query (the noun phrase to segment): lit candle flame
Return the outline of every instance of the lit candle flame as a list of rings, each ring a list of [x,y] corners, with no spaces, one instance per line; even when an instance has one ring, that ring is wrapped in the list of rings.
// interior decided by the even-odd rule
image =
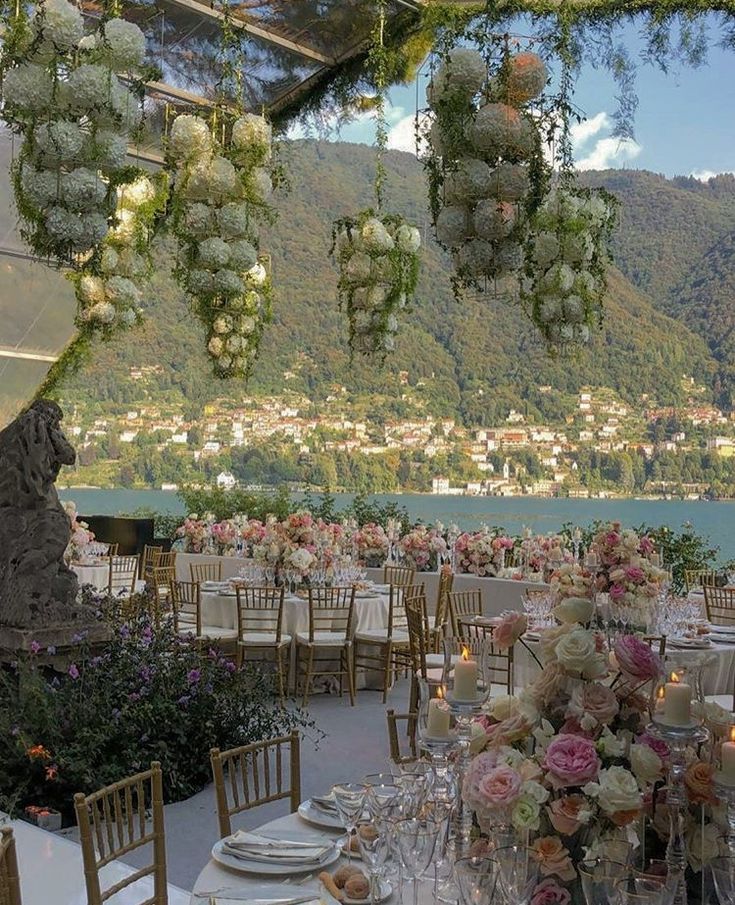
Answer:
[[[677,673],[676,672],[672,672],[670,677],[670,681],[673,683],[680,683],[680,679]]]
[[[445,696],[444,691],[442,686],[438,686],[436,696],[439,700],[443,700]],[[735,732],[735,728],[734,726],[734,730]]]
[[[469,661],[469,651],[467,647],[462,647],[461,657],[463,661]]]
[[[735,743],[735,726],[732,726],[730,730],[730,740]]]
[[[660,686],[657,693],[657,697],[659,700],[663,700],[665,696],[665,690],[663,686]]]

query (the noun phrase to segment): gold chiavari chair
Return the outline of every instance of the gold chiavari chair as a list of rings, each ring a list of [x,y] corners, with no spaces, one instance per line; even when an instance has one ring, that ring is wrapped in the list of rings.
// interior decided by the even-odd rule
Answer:
[[[482,590],[478,589],[453,592],[448,593],[448,607],[449,621],[453,635],[461,637],[463,633],[463,625],[471,621],[473,616],[483,616]]]
[[[169,611],[172,607],[172,589],[175,582],[175,567],[169,565],[167,566],[156,566],[152,569],[151,578],[151,585],[153,593],[154,605],[154,619],[157,626],[160,625],[163,615]]]
[[[383,583],[387,585],[405,586],[415,584],[416,570],[410,567],[385,565],[383,572]]]
[[[702,569],[684,571],[685,584],[687,592],[699,587],[714,586],[717,579],[717,572],[713,570]]]
[[[393,709],[387,709],[386,714],[387,720],[390,758],[397,765],[411,763],[417,761],[417,747],[416,736],[417,716],[415,712],[397,715]],[[403,753],[400,745],[398,726],[398,722],[407,722],[406,734],[408,749],[408,753]]]
[[[258,742],[221,752],[217,747],[211,750],[210,755],[214,780],[220,839],[232,834],[231,817],[263,804],[289,798],[291,814],[298,809],[301,798],[300,739],[298,731],[293,731],[290,735]]]
[[[321,587],[309,589],[309,621],[308,632],[296,632],[296,684],[303,677],[303,706],[307,705],[311,684],[314,678],[324,676],[339,676],[340,696],[343,692],[343,679],[347,678],[351,705],[354,705],[355,694],[352,665],[353,645],[354,587]],[[338,669],[334,668],[335,655],[339,656]],[[323,669],[317,670],[313,667],[321,665]],[[306,662],[302,665],[302,655]]]
[[[380,669],[383,673],[383,703],[385,703],[393,674],[408,667],[410,661],[409,642],[404,601],[405,597],[416,586],[406,586],[390,585],[388,622],[386,628],[357,631],[354,638],[353,667],[353,685],[356,685],[356,668]],[[423,584],[419,586],[423,593]]]
[[[223,567],[221,558],[215,562],[198,564],[190,563],[190,574],[192,582],[196,582],[200,584],[206,581],[222,581]]]
[[[721,588],[705,584],[703,587],[707,620],[714,624],[729,625],[735,623],[735,589],[727,588]]]
[[[119,554],[119,543],[115,543],[111,544],[108,544],[108,548],[105,555],[109,557],[116,556]]]
[[[5,826],[0,832],[0,905],[22,905],[19,872],[14,835],[11,827]]]
[[[491,694],[496,695],[502,693],[510,695],[514,694],[514,646],[501,650],[493,643],[494,628],[490,626],[474,625],[463,623],[464,635],[453,640],[457,658],[461,657],[463,649],[467,650],[469,655],[478,657],[484,646],[488,676],[491,684]]]
[[[110,556],[109,563],[108,592],[111,597],[129,597],[133,595],[138,571],[138,556]]]
[[[661,657],[665,657],[666,647],[666,635],[647,635],[642,638],[649,646],[653,650]]]
[[[448,595],[452,591],[454,576],[449,565],[444,565],[440,571],[435,615],[433,628],[431,634],[432,648],[435,653],[439,653],[441,644],[444,636],[444,626],[448,621]]]
[[[280,697],[284,698],[289,686],[291,635],[282,631],[285,587],[236,587],[238,621],[237,646],[238,665],[242,665],[245,659],[265,660],[268,653],[273,652],[278,677]],[[248,652],[258,654],[254,657],[248,657]]]
[[[234,653],[237,636],[237,629],[207,624],[202,609],[200,587],[198,583],[175,581],[171,584],[172,592],[171,598],[174,628],[177,634],[184,636],[193,635],[195,640],[202,645],[215,646],[224,650],[229,654]]]
[[[164,551],[162,546],[145,545],[142,556],[142,579],[148,583],[152,580],[152,570],[157,563],[158,557]]]
[[[443,658],[441,666],[429,665],[428,661],[429,651],[428,637],[429,639],[425,597],[423,593],[404,597],[409,639],[409,649],[411,660],[411,681],[409,695],[409,712],[418,712],[419,692],[419,680],[424,680],[430,685],[440,685],[442,676]]]
[[[74,802],[82,852],[88,905],[99,905],[111,899],[117,902],[117,894],[144,877],[153,876],[153,895],[140,902],[140,905],[167,905],[166,856],[161,767],[159,762],[153,762],[149,770],[112,784],[88,796],[78,792],[74,797]],[[115,860],[149,844],[152,846],[152,863],[134,871],[129,875],[102,891],[100,870]],[[152,814],[151,827],[147,826],[146,811],[149,804]]]

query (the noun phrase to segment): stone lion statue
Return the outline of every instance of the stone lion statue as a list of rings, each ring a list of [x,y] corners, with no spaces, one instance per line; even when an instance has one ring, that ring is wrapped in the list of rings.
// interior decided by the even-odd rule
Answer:
[[[78,585],[77,577],[66,565],[63,558],[70,537],[70,521],[57,496],[55,481],[62,466],[75,463],[75,451],[64,435],[60,425],[63,415],[61,408],[51,400],[37,400],[0,433],[0,625],[21,628],[69,623],[87,613],[76,604]]]

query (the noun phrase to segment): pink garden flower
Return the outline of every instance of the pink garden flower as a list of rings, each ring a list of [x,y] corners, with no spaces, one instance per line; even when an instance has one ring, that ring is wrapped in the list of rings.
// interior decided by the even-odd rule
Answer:
[[[547,771],[547,777],[555,789],[573,786],[581,786],[595,779],[598,775],[601,764],[593,742],[577,735],[560,734],[551,741],[545,752],[544,766]]]
[[[569,891],[560,886],[553,878],[547,878],[536,887],[533,893],[531,900],[530,905],[569,905],[571,898]]]
[[[655,653],[646,642],[632,635],[622,635],[616,640],[614,648],[615,655],[621,671],[637,679],[644,681],[655,678],[661,673],[662,665],[660,657]]]
[[[522,781],[519,773],[507,765],[500,765],[491,770],[478,784],[479,799],[489,807],[508,807],[515,803],[521,792]]]
[[[527,629],[528,624],[526,615],[522,613],[508,613],[495,628],[493,632],[493,644],[500,650],[504,650],[513,646],[524,633]]]

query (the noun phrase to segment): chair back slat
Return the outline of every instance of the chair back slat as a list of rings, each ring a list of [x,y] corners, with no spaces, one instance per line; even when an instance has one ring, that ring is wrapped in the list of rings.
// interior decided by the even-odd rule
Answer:
[[[409,651],[412,667],[413,676],[420,676],[424,681],[428,679],[426,655],[428,651],[428,637],[425,596],[421,593],[414,596],[405,595],[404,599],[407,621],[407,629],[409,637]]]
[[[12,828],[7,826],[0,831],[0,905],[21,905],[21,894],[19,873],[15,841]]]
[[[110,556],[109,561],[108,591],[111,596],[118,597],[130,597],[134,592],[138,571],[138,556]]]
[[[231,818],[235,815],[263,804],[289,798],[292,813],[297,810],[301,797],[300,754],[300,739],[298,731],[294,731],[289,735],[263,741],[222,752],[218,749],[212,749],[210,753],[215,789],[220,839],[232,834]]]
[[[142,556],[142,578],[147,581],[150,581],[152,569],[157,565],[158,556],[163,553],[163,546],[145,545]]]
[[[223,567],[222,560],[220,559],[215,562],[202,563],[198,564],[190,563],[190,573],[191,581],[201,583],[208,581],[222,581]]]
[[[494,627],[462,623],[463,633],[461,637],[455,637],[454,642],[457,654],[461,653],[462,648],[467,648],[471,656],[479,656],[484,647],[488,677],[492,685],[500,685],[504,687],[508,695],[513,694],[514,688],[514,646],[501,650],[493,643]]]
[[[417,719],[417,713],[396,714],[393,709],[387,709],[386,713],[388,730],[390,757],[395,764],[404,764],[416,761],[417,757],[416,731]],[[406,733],[409,752],[405,755],[401,749],[398,727],[398,722],[404,722],[408,725]]]
[[[236,587],[237,610],[238,616],[238,637],[240,641],[244,641],[244,634],[266,634],[275,636],[275,643],[280,644],[282,632],[284,597],[285,593],[284,587],[265,586],[259,587]]]
[[[717,571],[706,569],[699,569],[695,570],[684,570],[685,583],[687,592],[693,589],[708,586],[714,586],[717,579]]]
[[[664,657],[666,650],[666,643],[667,639],[666,635],[645,635],[642,640],[648,644],[650,648],[656,651],[660,657]]]
[[[415,584],[416,570],[409,567],[385,565],[383,572],[383,583],[387,584],[400,586],[405,585],[410,585]]]
[[[314,643],[316,633],[327,632],[343,635],[346,642],[351,639],[352,633],[355,587],[335,587],[327,587],[309,588],[309,642]]]
[[[389,594],[388,636],[392,636],[395,631],[408,632],[405,604],[406,598],[412,598],[425,593],[423,584],[415,585],[395,585],[391,584]]]
[[[440,572],[434,621],[434,632],[438,631],[442,625],[447,622],[448,596],[453,587],[454,575],[449,566],[443,566]]]
[[[177,634],[185,634],[190,632],[197,637],[202,637],[202,622],[200,584],[193,582],[172,581],[172,601],[174,629]]]
[[[707,584],[703,585],[706,613],[708,621],[715,624],[722,624],[727,625],[735,623],[735,589],[729,588],[722,588]]]
[[[480,589],[473,589],[463,591],[449,592],[448,597],[448,607],[449,621],[453,636],[461,636],[463,632],[463,624],[468,617],[483,615],[483,608],[482,593]]]
[[[101,905],[144,877],[153,876],[153,896],[146,899],[141,905],[168,905],[161,764],[153,762],[149,770],[115,783],[88,796],[77,792],[74,801],[82,851],[88,905]],[[152,846],[152,862],[103,890],[99,871],[111,862],[147,845]],[[151,824],[148,828],[145,812],[149,806],[151,811]]]

